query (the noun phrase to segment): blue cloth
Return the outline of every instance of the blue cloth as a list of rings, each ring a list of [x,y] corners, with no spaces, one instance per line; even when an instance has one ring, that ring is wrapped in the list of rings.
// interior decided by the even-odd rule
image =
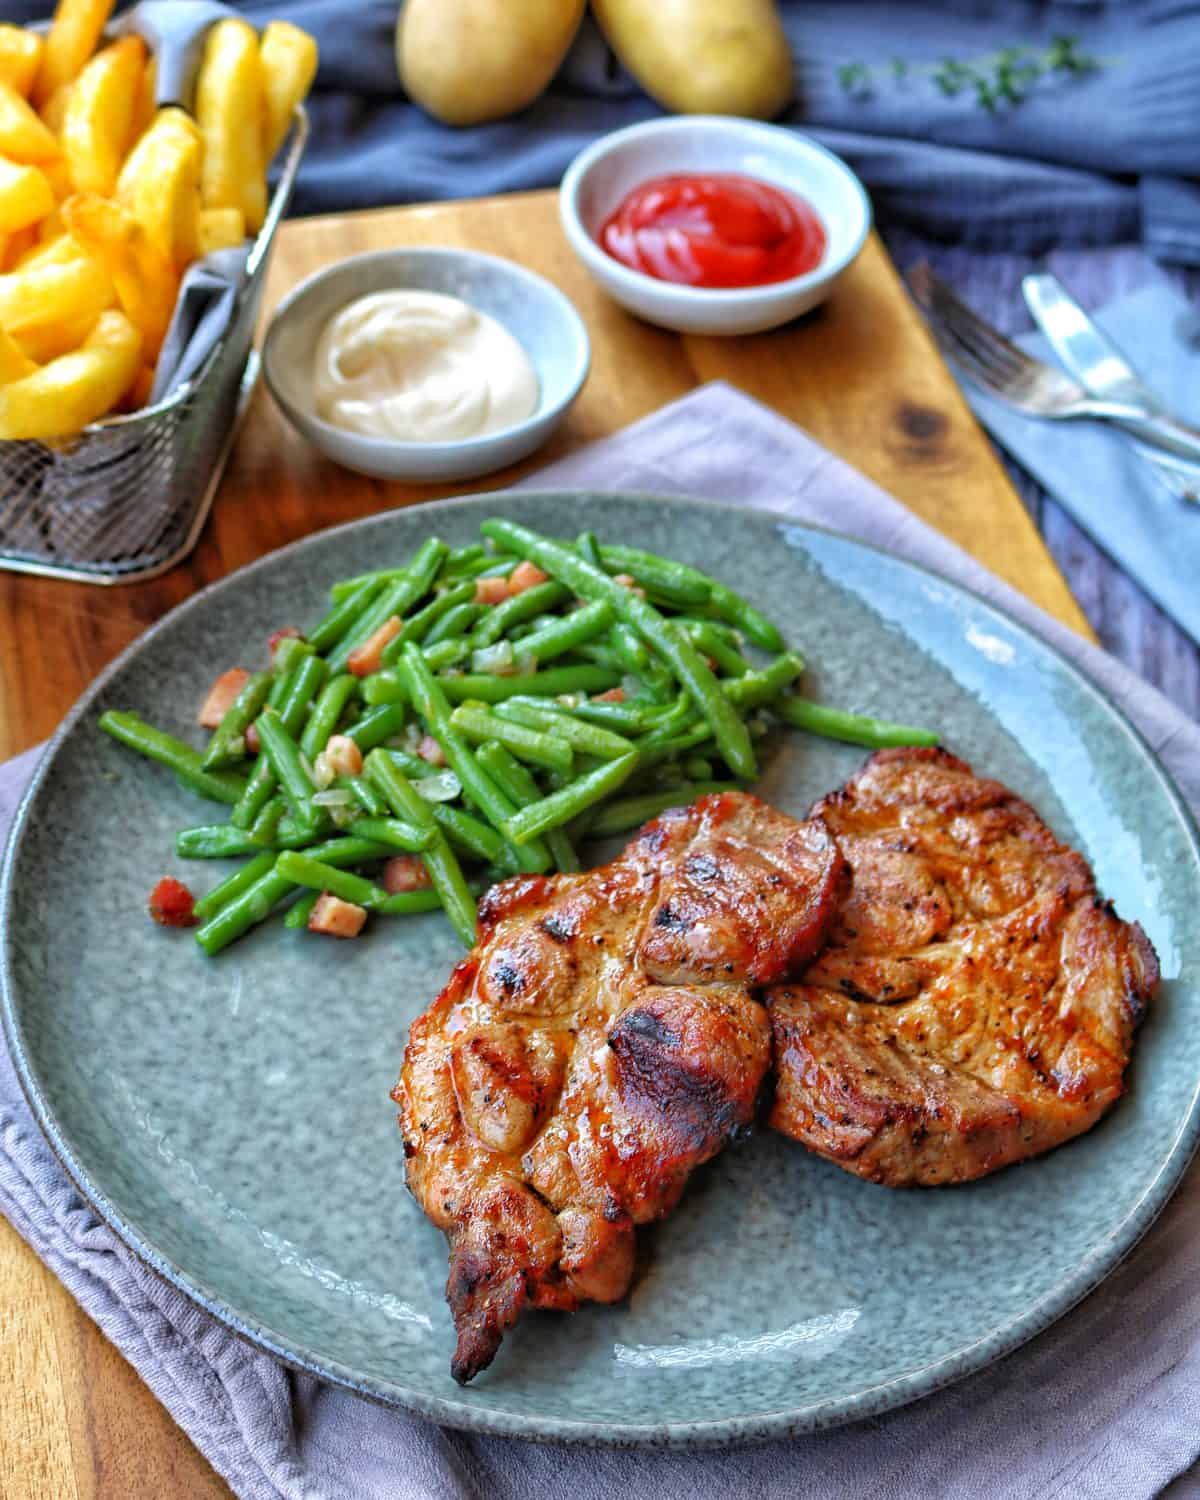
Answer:
[[[870,187],[881,222],[975,246],[1038,253],[1055,245],[1099,245],[1138,240],[1156,257],[1200,265],[1200,0],[919,0],[783,0],[782,12],[796,60],[797,100],[784,119],[811,131],[852,163]],[[317,36],[322,58],[312,109],[315,127],[293,207],[311,213],[554,185],[574,153],[600,133],[660,112],[613,61],[589,22],[547,94],[516,118],[464,131],[441,126],[403,99],[397,83],[392,42],[398,0],[234,0],[255,23],[285,15]],[[945,98],[918,66],[946,58],[978,59],[1009,45],[1043,46],[1065,33],[1103,65],[1081,78],[1048,77],[1018,105],[988,114],[968,91]],[[876,65],[878,83],[868,97],[851,96],[838,81],[838,67],[858,61]],[[6,0],[5,20],[45,15],[52,0]],[[892,79],[888,63],[897,56],[913,66],[905,80]]]
[[[1200,642],[1200,509],[1174,497],[1142,462],[1134,445],[1116,429],[1092,422],[1050,422],[1023,416],[970,386],[965,388],[970,404],[994,438],[1012,455],[1196,642]],[[1158,283],[1117,300],[1094,315],[1139,372],[1181,416],[1200,423],[1200,329],[1195,312],[1173,288]],[[1055,363],[1043,336],[1031,332],[1016,341],[1030,353]]]

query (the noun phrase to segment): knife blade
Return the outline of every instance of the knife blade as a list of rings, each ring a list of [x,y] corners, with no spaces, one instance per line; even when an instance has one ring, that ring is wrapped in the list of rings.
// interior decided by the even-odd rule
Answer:
[[[1170,417],[1163,399],[1144,382],[1116,344],[1103,332],[1052,273],[1040,272],[1027,274],[1022,281],[1022,291],[1031,314],[1059,360],[1089,393],[1099,398],[1143,406],[1150,413]],[[1158,478],[1178,497],[1193,502],[1200,501],[1200,477],[1193,467],[1190,474],[1175,459],[1140,448],[1135,450],[1150,465]]]

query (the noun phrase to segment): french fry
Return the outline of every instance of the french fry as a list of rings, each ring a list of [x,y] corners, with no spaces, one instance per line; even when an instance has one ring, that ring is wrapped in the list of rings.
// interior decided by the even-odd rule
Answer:
[[[201,184],[203,208],[234,207],[241,209],[249,229],[257,232],[266,214],[266,192],[263,135],[264,104],[262,70],[255,30],[238,18],[220,21],[208,33],[196,88],[195,113],[204,144]]]
[[[239,208],[201,208],[198,218],[198,253],[202,256],[239,245],[246,239],[245,220]]]
[[[22,269],[35,269],[51,265],[62,265],[85,256],[87,252],[65,229],[61,222],[58,234],[45,242],[32,244],[20,257],[17,263]]]
[[[67,82],[57,88],[39,110],[39,117],[56,139],[60,136],[73,86],[73,82]]]
[[[317,45],[311,36],[286,21],[273,21],[265,28],[260,45],[265,104],[264,119],[264,162],[270,162],[287,134],[295,107],[307,94],[316,72],[318,61]]]
[[[16,342],[4,329],[0,327],[0,385],[23,378],[38,369],[36,363],[28,357]]]
[[[23,336],[33,331],[86,322],[89,327],[114,300],[115,293],[112,279],[104,265],[91,255],[78,255],[64,262],[8,272],[0,275],[0,323],[37,359]]]
[[[60,356],[79,349],[97,321],[97,317],[87,316],[56,324],[49,324],[11,335],[21,350],[38,365],[43,365]]]
[[[86,64],[70,91],[61,131],[62,148],[74,190],[80,193],[97,193],[108,196],[114,193],[121,164],[132,141],[135,105],[146,56],[145,45],[139,37],[127,36],[100,51]]]
[[[81,194],[68,199],[61,210],[70,233],[94,256],[100,258],[109,273],[122,309],[141,333],[148,359],[156,358],[172,314],[180,280],[172,264],[159,251],[133,215],[120,204],[97,195]]]
[[[55,198],[56,202],[60,202],[73,192],[69,169],[65,160],[60,158],[39,164],[39,169],[47,179]]]
[[[44,45],[42,35],[14,25],[4,24],[0,26],[0,79],[24,98],[29,97],[40,66]]]
[[[47,39],[34,89],[34,100],[39,105],[43,105],[59,86],[74,80],[95,49],[113,8],[114,0],[59,0]]]
[[[55,205],[54,195],[46,178],[36,167],[15,163],[0,155],[0,231],[12,234],[34,225],[52,211]]]
[[[196,257],[198,244],[199,187],[202,149],[198,130],[191,118],[178,108],[164,108],[127,157],[117,180],[117,198],[142,226],[160,253],[180,272]]]
[[[0,439],[50,439],[72,435],[111,410],[137,376],[141,363],[142,340],[138,330],[121,312],[113,310],[102,314],[78,351],[64,355],[24,377],[0,387]]]
[[[152,124],[158,111],[156,99],[157,63],[154,55],[150,54],[146,60],[134,106],[134,125],[131,139],[135,144]]]
[[[6,83],[0,83],[0,152],[11,159],[23,163],[38,164],[52,160],[60,155],[59,145],[54,135],[25,99]]]
[[[139,369],[131,384],[121,399],[120,410],[137,411],[148,405],[155,377],[155,367],[144,363]]]

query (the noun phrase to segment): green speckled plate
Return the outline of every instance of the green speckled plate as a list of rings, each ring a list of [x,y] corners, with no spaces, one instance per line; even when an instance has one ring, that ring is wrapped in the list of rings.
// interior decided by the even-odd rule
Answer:
[[[2,886],[4,1022],[38,1120],[87,1196],[138,1254],[254,1343],[321,1377],[455,1425],[527,1437],[633,1444],[711,1444],[800,1432],[884,1411],[979,1368],[1047,1326],[1108,1273],[1161,1209],[1196,1145],[1200,1018],[1200,869],[1193,827],[1176,794],[1134,731],[1076,671],[1018,626],[960,589],[862,545],[765,515],[680,500],[553,493],[486,497],[395,512],[307,539],[203,592],[162,621],[105,673],[65,722],[23,805],[5,863]],[[674,1218],[646,1236],[646,1266],[624,1306],[527,1317],[487,1373],[460,1391],[447,1374],[453,1334],[442,1299],[446,1249],[406,1193],[390,1099],[409,1022],[437,992],[457,953],[441,916],[380,922],[357,944],[325,944],[271,925],[212,962],[184,935],[158,931],[143,916],[147,890],[167,870],[204,884],[218,874],[172,858],[173,832],[211,816],[205,805],[95,731],[105,707],[128,706],[181,734],[193,733],[194,708],[215,669],[255,652],[275,625],[316,618],[331,580],[405,557],[430,530],[460,545],[496,510],[560,535],[591,524],[603,538],[631,540],[708,568],[768,609],[812,662],[809,690],[846,707],[937,725],[949,747],[1028,797],[1094,864],[1101,889],[1153,939],[1166,979],[1137,1049],[1128,1097],[1093,1133],[1047,1157],[967,1187],[901,1194],[866,1184],[766,1133],[738,1145],[696,1176]],[[797,815],[861,763],[861,751],[795,735],[765,770],[762,794]]]

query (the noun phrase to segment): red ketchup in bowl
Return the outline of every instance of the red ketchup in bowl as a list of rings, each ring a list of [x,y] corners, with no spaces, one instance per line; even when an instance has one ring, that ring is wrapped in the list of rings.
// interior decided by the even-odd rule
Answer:
[[[628,267],[664,281],[704,288],[743,288],[787,280],[811,271],[820,263],[826,248],[826,229],[813,208],[801,198],[762,181],[737,174],[705,173],[661,176],[647,181],[631,191],[601,228],[597,241],[610,256]]]

